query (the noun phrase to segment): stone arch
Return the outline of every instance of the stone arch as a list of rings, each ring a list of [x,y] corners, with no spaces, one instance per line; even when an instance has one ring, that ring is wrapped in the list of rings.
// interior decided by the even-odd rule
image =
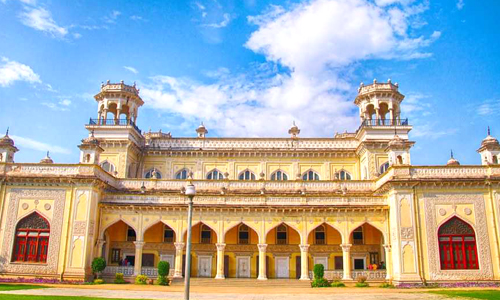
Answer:
[[[50,218],[41,211],[38,210],[38,209],[34,209],[30,211],[25,213],[25,214],[19,216],[16,221],[15,228],[17,228],[17,226],[20,221],[34,213],[36,213],[39,215],[48,222],[49,226],[52,226],[51,222],[51,218]]]
[[[219,235],[220,235],[218,231],[214,227],[209,224],[206,223],[202,221],[198,221],[194,223],[193,223],[191,227],[192,228],[199,224],[201,225],[205,225],[211,229],[215,233],[216,237],[217,244],[219,241]],[[184,229],[182,234],[182,238],[184,241],[184,237],[187,233],[187,229],[188,228]]]
[[[436,227],[436,231],[435,234],[437,235],[441,226],[448,222],[449,221],[454,218],[456,218],[465,223],[469,225],[474,231],[476,234],[477,230],[474,224],[472,224],[470,220],[468,220],[454,212],[449,216],[438,223]]]
[[[144,227],[142,231],[142,235],[141,235],[143,238],[147,230],[156,225],[160,223],[168,227],[173,231],[175,236],[174,237],[174,241],[176,241],[178,233],[176,228],[170,224],[163,220],[158,220],[157,222],[153,222],[145,227]]]
[[[301,230],[300,230],[295,226],[289,223],[289,222],[284,221],[276,224],[272,227],[268,229],[267,228],[263,237],[264,241],[264,244],[266,240],[269,233],[274,229],[283,224],[291,228],[297,232],[299,236],[300,240],[300,244],[305,244],[303,243],[308,241],[306,240],[305,242],[304,239],[305,239],[301,233]]]
[[[389,239],[387,235],[387,233],[384,229],[373,223],[368,221],[365,221],[358,225],[353,227],[354,228],[350,229],[348,236],[347,234],[349,241],[354,230],[364,225],[365,224],[367,224],[373,227],[378,230],[381,234],[383,239],[383,242],[381,243],[388,244]]]
[[[136,228],[137,227],[132,225],[124,219],[120,217],[114,221],[102,228],[102,230],[99,235],[99,236],[102,240],[104,237],[104,235],[107,229],[113,225],[121,221],[123,222],[130,227],[136,232],[137,238],[141,237],[142,239],[142,235],[140,236],[137,234],[139,233],[143,234]]]
[[[225,237],[227,233],[228,232],[232,229],[242,224],[243,224],[247,226],[251,229],[257,233],[259,244],[261,240],[261,235],[259,231],[260,230],[258,230],[247,222],[243,221],[241,221],[231,226],[228,226],[226,230],[226,226],[224,227],[224,231],[221,237],[223,244],[225,241]]]
[[[313,229],[308,230],[306,236],[308,240],[310,234],[317,228],[322,225],[328,225],[330,226],[338,232],[341,238],[342,242],[342,243],[346,243],[345,238],[343,232],[343,230],[332,223],[330,222],[323,222],[319,224],[318,224],[312,228]]]

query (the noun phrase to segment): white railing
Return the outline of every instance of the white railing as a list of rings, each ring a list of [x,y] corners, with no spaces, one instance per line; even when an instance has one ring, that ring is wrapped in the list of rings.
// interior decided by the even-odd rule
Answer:
[[[324,278],[330,281],[341,280],[343,277],[343,270],[324,270]],[[311,279],[314,279],[314,275],[312,270],[311,272],[310,270],[309,275]]]
[[[142,267],[141,270],[141,275],[145,275],[149,277],[157,277],[158,275],[158,269],[153,267]]]
[[[121,273],[125,275],[123,276],[133,276],[134,274],[134,267],[132,266],[126,266],[128,267],[120,266],[108,266],[104,269],[103,274],[106,275],[113,275],[113,276],[117,273]]]
[[[382,281],[386,279],[386,270],[364,270],[362,271],[352,271],[351,275],[352,275],[353,280],[357,280],[359,278],[357,277],[365,276],[369,281],[374,280],[378,281]]]

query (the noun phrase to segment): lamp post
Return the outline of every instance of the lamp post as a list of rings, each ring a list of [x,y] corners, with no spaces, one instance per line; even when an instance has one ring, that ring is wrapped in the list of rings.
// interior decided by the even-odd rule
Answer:
[[[185,276],[185,282],[184,299],[189,300],[190,284],[191,254],[190,256],[191,249],[192,221],[193,203],[193,199],[196,193],[195,187],[190,180],[188,185],[187,185],[185,193],[189,200],[188,203],[188,222],[186,252]]]

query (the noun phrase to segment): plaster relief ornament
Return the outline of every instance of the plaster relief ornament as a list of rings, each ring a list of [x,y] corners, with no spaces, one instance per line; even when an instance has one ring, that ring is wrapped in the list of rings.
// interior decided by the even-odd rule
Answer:
[[[29,206],[27,203],[23,203],[22,205],[22,209],[25,210],[27,210]]]
[[[446,210],[442,208],[439,209],[439,213],[441,216],[445,216],[446,214]]]
[[[47,211],[51,209],[51,205],[48,203],[47,202],[44,206],[45,210],[47,210]]]
[[[472,214],[472,210],[469,208],[464,208],[464,213],[467,215],[471,215]]]

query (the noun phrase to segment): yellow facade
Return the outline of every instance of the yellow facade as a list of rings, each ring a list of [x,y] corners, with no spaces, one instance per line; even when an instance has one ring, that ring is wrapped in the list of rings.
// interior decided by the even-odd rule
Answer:
[[[119,272],[130,278],[139,274],[155,277],[158,263],[163,260],[170,262],[172,278],[182,278],[187,257],[191,257],[191,276],[221,279],[246,277],[259,279],[290,278],[309,280],[314,264],[324,264],[327,279],[349,281],[365,275],[372,281],[412,282],[496,281],[500,279],[499,189],[500,167],[491,159],[500,153],[498,141],[488,135],[479,149],[483,165],[461,166],[452,158],[445,166],[413,166],[410,162],[410,149],[414,144],[407,138],[411,127],[399,115],[402,96],[393,83],[378,83],[361,87],[355,103],[359,107],[362,124],[356,132],[337,134],[332,138],[302,138],[296,125],[290,129],[291,138],[210,138],[204,125],[197,128],[197,138],[176,138],[161,132],[142,133],[135,125],[138,109],[143,104],[135,87],[122,84],[105,84],[97,96],[99,117],[85,127],[92,133],[80,144],[81,154],[79,164],[55,164],[48,156],[39,163],[0,162],[0,276],[14,277],[25,276],[85,280],[91,277],[91,261],[101,256],[108,262],[104,274],[107,279]],[[464,237],[463,245],[469,247],[462,261],[448,261],[445,240],[456,231]],[[189,181],[196,187],[190,256],[186,254],[187,234],[187,200],[184,190]],[[0,150],[13,155],[17,151],[12,140],[7,136],[0,140]],[[105,118],[109,113],[119,114],[127,111],[126,123]],[[378,111],[378,106],[390,107],[390,120]],[[37,255],[27,252],[31,244],[41,248]],[[25,231],[38,233],[36,241],[27,237]]]

